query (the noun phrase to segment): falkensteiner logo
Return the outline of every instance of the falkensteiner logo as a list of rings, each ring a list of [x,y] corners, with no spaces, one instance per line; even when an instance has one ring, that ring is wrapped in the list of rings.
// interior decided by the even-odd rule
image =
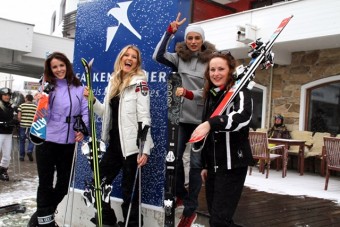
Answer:
[[[119,7],[110,9],[108,13],[107,14],[108,16],[112,16],[119,21],[117,26],[107,27],[107,32],[106,51],[108,50],[111,44],[111,43],[115,36],[118,29],[121,24],[123,25],[132,33],[139,39],[141,40],[141,36],[133,27],[130,22],[127,14],[128,10],[129,7],[132,2],[133,1],[125,1],[127,2],[123,2],[117,3]]]

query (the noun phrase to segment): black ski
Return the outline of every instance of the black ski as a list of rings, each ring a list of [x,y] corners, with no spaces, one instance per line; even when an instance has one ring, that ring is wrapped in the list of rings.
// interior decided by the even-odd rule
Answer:
[[[0,216],[9,214],[24,213],[25,213],[26,209],[27,208],[23,205],[16,203],[14,204],[3,206],[0,207]]]
[[[180,75],[176,72],[172,72],[168,79],[167,90],[168,119],[168,151],[166,157],[166,186],[164,196],[164,205],[163,203],[165,214],[164,223],[164,227],[174,227],[175,225],[176,191],[176,165],[177,149],[178,127],[179,121],[180,105],[181,97],[176,97],[176,88],[182,86],[182,81]]]

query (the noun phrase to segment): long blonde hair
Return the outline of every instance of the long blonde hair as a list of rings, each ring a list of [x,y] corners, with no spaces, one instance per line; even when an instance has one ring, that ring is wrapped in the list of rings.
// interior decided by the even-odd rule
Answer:
[[[109,92],[109,95],[110,99],[121,94],[121,93],[129,84],[131,80],[134,75],[144,75],[144,71],[142,69],[141,51],[135,46],[133,45],[127,45],[122,49],[118,55],[114,64],[114,70],[112,74],[111,81],[111,88]],[[123,74],[121,62],[122,59],[125,54],[129,49],[134,49],[137,53],[137,64],[135,68],[130,72],[127,74]]]

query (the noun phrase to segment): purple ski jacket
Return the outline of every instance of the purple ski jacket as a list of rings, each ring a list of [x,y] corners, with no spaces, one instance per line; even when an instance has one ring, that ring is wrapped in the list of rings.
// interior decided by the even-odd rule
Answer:
[[[60,144],[71,144],[75,143],[75,131],[73,130],[73,126],[75,121],[74,117],[78,115],[82,115],[82,118],[87,128],[89,124],[88,108],[88,104],[87,100],[83,95],[84,87],[82,86],[76,87],[72,85],[68,86],[66,79],[57,80],[57,82],[54,91],[49,93],[49,108],[47,120],[46,133],[46,141],[48,141]]]

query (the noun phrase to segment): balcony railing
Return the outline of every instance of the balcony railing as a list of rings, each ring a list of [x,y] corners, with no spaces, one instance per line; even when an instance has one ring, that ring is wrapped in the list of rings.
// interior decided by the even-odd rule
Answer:
[[[74,38],[75,29],[76,25],[76,18],[77,10],[73,11],[64,15],[63,22],[63,37],[72,38]]]

